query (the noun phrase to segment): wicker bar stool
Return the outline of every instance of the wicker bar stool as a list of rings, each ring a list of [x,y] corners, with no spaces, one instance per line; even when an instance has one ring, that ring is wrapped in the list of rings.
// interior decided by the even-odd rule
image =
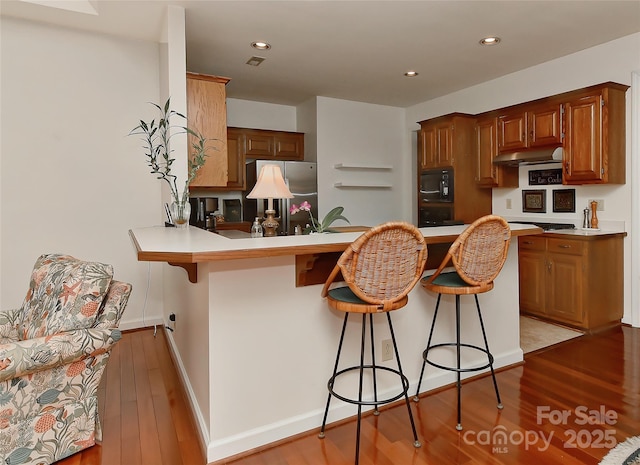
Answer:
[[[408,395],[409,382],[402,370],[390,313],[405,306],[408,300],[407,294],[412,290],[422,276],[427,256],[427,250],[423,234],[413,225],[400,222],[388,222],[373,228],[364,233],[344,251],[326,282],[322,292],[331,308],[345,313],[333,373],[328,382],[329,392],[319,437],[323,439],[332,396],[358,406],[356,439],[355,464],[359,463],[359,453],[362,406],[374,406],[374,414],[378,414],[378,406],[392,402],[404,397],[406,403],[414,439],[414,447],[420,447]],[[373,313],[386,313],[398,370],[376,364],[373,321]],[[362,314],[362,324],[359,365],[338,369],[348,318],[351,313]],[[398,394],[385,399],[378,399],[376,373],[379,369],[396,374],[400,378],[401,388]],[[340,394],[333,389],[337,377],[353,371],[359,371],[358,399],[350,398]],[[365,369],[372,374],[373,388],[373,399],[363,399],[363,381]],[[367,315],[370,328],[371,364],[365,364],[365,341],[367,337]],[[341,272],[347,286],[330,288]]]
[[[490,291],[493,287],[493,282],[503,267],[507,254],[511,236],[510,228],[506,221],[499,216],[487,215],[473,222],[454,242],[439,267],[433,275],[422,278],[421,283],[424,289],[438,294],[436,306],[426,348],[423,353],[423,363],[414,401],[419,402],[418,396],[426,364],[442,369],[456,372],[457,398],[457,431],[462,430],[461,417],[461,373],[478,371],[490,368],[499,410],[503,408],[493,366],[494,358],[490,352],[477,294]],[[461,316],[460,311],[460,296],[474,294],[476,306],[484,343],[484,347],[461,342],[460,331]],[[431,345],[442,294],[455,294],[456,312],[455,323],[456,341]],[[429,359],[429,354],[434,348],[455,347],[456,367],[446,366]],[[486,353],[487,363],[480,366],[461,367],[461,354],[462,348],[470,349]],[[442,273],[444,268],[448,266],[451,261],[456,271]]]

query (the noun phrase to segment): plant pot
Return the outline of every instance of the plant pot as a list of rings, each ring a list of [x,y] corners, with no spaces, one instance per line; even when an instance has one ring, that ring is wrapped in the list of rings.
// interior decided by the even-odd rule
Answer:
[[[188,228],[191,211],[191,205],[189,201],[184,202],[182,201],[174,201],[171,205],[171,213],[174,224],[176,228]]]

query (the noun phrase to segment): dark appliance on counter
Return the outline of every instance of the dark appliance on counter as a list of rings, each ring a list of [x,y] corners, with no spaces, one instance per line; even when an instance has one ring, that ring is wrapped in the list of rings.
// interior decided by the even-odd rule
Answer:
[[[215,231],[215,219],[213,214],[218,210],[218,198],[210,197],[190,197],[191,211],[189,224],[194,226],[211,231]]]
[[[274,164],[279,166],[286,183],[294,197],[290,199],[274,199],[273,204],[276,218],[280,224],[278,234],[293,235],[297,224],[303,229],[310,222],[309,213],[305,211],[301,211],[293,215],[289,214],[289,209],[292,204],[300,205],[305,200],[311,204],[311,212],[314,218],[318,218],[317,173],[317,164],[312,162],[257,160],[246,163],[246,189],[243,193],[243,220],[253,222],[255,217],[263,218],[267,205],[267,199],[248,199],[246,196],[254,187],[261,169],[265,164]]]
[[[454,173],[453,168],[423,170],[420,175],[419,198],[419,227],[437,226],[457,224],[463,223],[454,221]]]

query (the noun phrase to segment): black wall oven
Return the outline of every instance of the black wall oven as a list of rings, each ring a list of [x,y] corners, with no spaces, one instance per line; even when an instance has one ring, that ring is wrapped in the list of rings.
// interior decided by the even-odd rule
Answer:
[[[439,202],[454,202],[454,188],[453,184],[454,180],[453,171],[452,167],[451,168],[441,169],[426,170],[421,173],[420,180],[420,203]]]
[[[419,227],[436,226],[453,224],[454,216],[454,173],[452,168],[423,170],[420,176],[419,199]]]

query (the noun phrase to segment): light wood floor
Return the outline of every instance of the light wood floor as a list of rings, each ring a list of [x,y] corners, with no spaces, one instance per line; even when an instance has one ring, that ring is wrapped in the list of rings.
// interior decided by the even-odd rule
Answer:
[[[587,335],[525,356],[525,363],[499,372],[497,376],[505,407],[500,413],[495,407],[495,399],[490,378],[476,379],[463,385],[463,432],[455,431],[455,389],[447,388],[423,397],[418,404],[411,403],[423,447],[413,449],[405,405],[389,407],[377,417],[370,415],[364,419],[360,463],[364,465],[531,464],[597,464],[613,444],[640,433],[640,329],[624,327],[596,335]],[[204,465],[205,461],[197,442],[197,434],[162,334],[154,338],[152,329],[126,333],[112,354],[100,395],[105,432],[104,443],[58,463],[64,465]],[[276,446],[217,463],[239,465],[337,465],[353,463],[355,431],[355,422],[347,421],[328,429],[325,440],[317,439],[317,430],[283,441]],[[551,412],[551,418],[538,415],[539,410]],[[599,414],[589,414],[590,410],[609,413],[606,418]],[[504,443],[498,443],[499,433],[503,433]],[[557,421],[565,411],[566,422]]]

